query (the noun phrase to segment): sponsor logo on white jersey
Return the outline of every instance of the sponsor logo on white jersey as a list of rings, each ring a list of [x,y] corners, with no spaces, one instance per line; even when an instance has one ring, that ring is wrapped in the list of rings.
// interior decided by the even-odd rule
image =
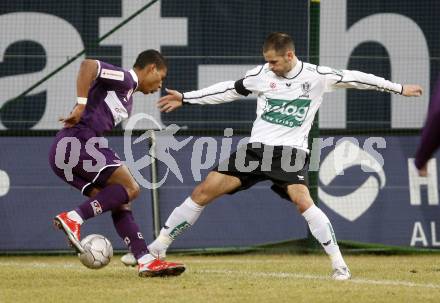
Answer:
[[[305,99],[286,100],[274,99],[268,99],[262,115],[262,119],[270,123],[277,124],[289,127],[296,127],[301,126],[307,115],[310,105],[311,100]]]
[[[311,86],[310,82],[307,81],[301,84],[301,88],[303,92],[303,94],[299,97],[302,98],[309,98],[309,93],[311,89]]]

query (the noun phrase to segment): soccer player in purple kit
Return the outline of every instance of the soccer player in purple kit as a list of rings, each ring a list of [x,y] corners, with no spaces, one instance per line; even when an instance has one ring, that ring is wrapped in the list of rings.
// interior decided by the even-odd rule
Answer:
[[[74,209],[54,216],[54,225],[64,232],[77,252],[83,251],[80,241],[80,227],[85,221],[106,211],[111,211],[113,222],[117,232],[127,245],[137,260],[139,276],[146,277],[180,275],[185,269],[183,264],[167,262],[154,258],[148,251],[145,241],[131,212],[130,203],[136,199],[140,192],[139,186],[125,165],[120,160],[116,153],[110,149],[102,135],[113,128],[130,115],[132,108],[132,93],[139,91],[145,94],[153,93],[160,89],[167,72],[167,65],[163,56],[157,50],[147,50],[139,54],[132,70],[126,70],[101,61],[85,59],[81,64],[77,79],[77,103],[68,117],[59,119],[65,126],[58,132],[50,150],[49,161],[54,172],[64,181],[81,191],[81,193],[89,198]],[[66,160],[74,163],[66,169]]]
[[[437,82],[436,90],[432,98],[430,103],[426,121],[423,129],[421,135],[421,140],[418,147],[416,154],[415,161],[415,165],[418,170],[419,176],[425,177],[428,175],[427,164],[428,161],[440,145],[440,77]]]

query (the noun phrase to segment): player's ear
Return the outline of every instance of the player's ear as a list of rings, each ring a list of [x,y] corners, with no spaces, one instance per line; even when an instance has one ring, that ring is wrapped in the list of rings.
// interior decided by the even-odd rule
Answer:
[[[292,60],[294,57],[294,51],[292,50],[288,50],[286,53],[287,56],[289,60]]]
[[[157,71],[157,67],[156,64],[152,63],[154,64],[150,64],[149,67],[149,69],[150,67],[149,72],[153,72]]]
[[[149,64],[144,67],[145,75],[150,74],[153,72],[154,72],[155,68],[156,68],[155,64]]]

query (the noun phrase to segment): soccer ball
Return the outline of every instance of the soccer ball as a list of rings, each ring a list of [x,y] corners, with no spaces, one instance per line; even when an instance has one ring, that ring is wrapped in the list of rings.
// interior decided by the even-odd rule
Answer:
[[[84,252],[78,254],[80,260],[82,264],[89,268],[94,269],[99,269],[105,267],[110,261],[113,255],[113,249],[111,244],[109,240],[105,237],[101,235],[97,234],[91,234],[84,238],[81,242]]]

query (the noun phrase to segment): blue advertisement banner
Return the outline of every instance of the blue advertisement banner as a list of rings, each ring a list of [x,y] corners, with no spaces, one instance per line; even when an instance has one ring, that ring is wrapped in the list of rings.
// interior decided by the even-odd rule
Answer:
[[[52,227],[52,218],[59,213],[72,209],[85,200],[79,191],[65,183],[52,172],[48,162],[48,152],[54,138],[42,137],[0,137],[0,195],[0,251],[39,250],[63,250],[68,249],[64,234]],[[102,234],[109,238],[115,249],[122,249],[126,247],[115,231],[110,214],[106,213],[88,221],[81,230],[83,236],[94,233]],[[143,234],[147,241],[151,241],[153,237],[153,229],[150,193],[146,191],[142,191],[137,203],[133,203],[133,212]],[[122,138],[110,137],[109,144],[122,156]]]
[[[414,136],[404,137],[379,137],[375,138],[367,137],[345,138],[338,137],[326,138],[328,145],[332,141],[331,146],[322,148],[319,176],[320,180],[319,194],[320,200],[320,206],[332,222],[339,239],[394,245],[425,247],[440,247],[440,229],[437,166],[438,155],[429,162],[428,166],[429,174],[427,178],[419,177],[413,159],[419,139]]]
[[[439,224],[439,202],[437,156],[430,161],[428,166],[429,176],[424,178],[418,176],[412,160],[418,140],[417,136],[387,137],[352,137],[329,137],[320,139],[321,153],[319,167],[319,205],[332,221],[338,239],[403,246],[430,247],[440,247]],[[53,138],[39,137],[0,137],[0,144],[0,157],[0,247],[0,251],[25,250],[62,250],[67,248],[63,234],[52,229],[51,222],[53,216],[62,211],[71,209],[84,200],[80,193],[63,182],[54,175],[47,162],[47,153]],[[294,206],[271,191],[269,182],[260,182],[250,189],[233,195],[226,195],[207,207],[196,224],[173,243],[173,248],[193,248],[253,245],[307,237],[307,225]],[[160,226],[164,223],[171,211],[189,196],[194,188],[224,156],[220,150],[225,143],[225,137],[190,137],[176,136],[175,140],[186,143],[178,150],[169,150],[170,157],[175,160],[177,169],[158,159],[158,179],[165,182],[158,188],[160,205]],[[147,242],[153,240],[153,222],[151,190],[143,187],[141,195],[134,204],[134,214]],[[125,249],[124,245],[115,232],[109,215],[105,214],[87,221],[81,234],[100,233],[108,237],[116,249]],[[122,137],[109,137],[109,145],[124,159],[124,141]],[[132,145],[134,159],[138,159],[147,153],[150,146],[146,143]],[[165,138],[158,136],[156,150],[169,146]],[[150,167],[144,167],[141,172],[147,181],[151,178]],[[233,151],[242,138],[232,136],[230,143]],[[318,162],[311,158],[310,170],[316,169]]]

